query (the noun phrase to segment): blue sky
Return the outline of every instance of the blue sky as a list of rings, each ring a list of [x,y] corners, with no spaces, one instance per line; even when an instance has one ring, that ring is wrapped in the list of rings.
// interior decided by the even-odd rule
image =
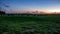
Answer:
[[[2,2],[10,6],[9,8],[3,7],[10,10],[11,9],[18,12],[18,11],[25,10],[36,10],[34,9],[39,10],[44,9],[42,10],[49,9],[50,10],[55,9],[53,10],[58,9],[60,9],[60,0],[0,0],[0,2]],[[1,4],[0,6],[2,6]]]

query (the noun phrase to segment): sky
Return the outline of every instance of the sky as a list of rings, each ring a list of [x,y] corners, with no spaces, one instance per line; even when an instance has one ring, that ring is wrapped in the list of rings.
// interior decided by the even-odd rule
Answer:
[[[30,12],[38,10],[38,11],[51,12],[60,12],[60,0],[0,0],[0,6],[1,6],[6,9],[6,12],[9,13],[13,13],[18,12],[16,13],[23,12],[30,11]],[[9,6],[5,7],[4,6],[5,4]]]

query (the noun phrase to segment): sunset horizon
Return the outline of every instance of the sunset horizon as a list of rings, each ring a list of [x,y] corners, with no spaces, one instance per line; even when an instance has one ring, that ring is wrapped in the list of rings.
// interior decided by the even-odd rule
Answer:
[[[31,12],[35,12],[37,10],[39,12],[43,11],[45,13],[51,14],[57,12],[55,13],[60,13],[60,0],[0,0],[0,7],[5,8],[1,10],[3,10],[7,13],[22,13],[20,12],[24,13],[28,11]]]

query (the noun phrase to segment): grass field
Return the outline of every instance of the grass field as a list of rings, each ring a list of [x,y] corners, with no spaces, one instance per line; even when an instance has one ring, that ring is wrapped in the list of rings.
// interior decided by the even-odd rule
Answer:
[[[13,33],[18,34],[60,34],[60,15],[55,15],[57,16],[52,15],[48,16],[16,16],[18,15],[14,16],[10,15],[11,16],[7,16],[3,15],[5,16],[0,16],[0,34],[3,34],[1,33],[6,34],[15,34]]]

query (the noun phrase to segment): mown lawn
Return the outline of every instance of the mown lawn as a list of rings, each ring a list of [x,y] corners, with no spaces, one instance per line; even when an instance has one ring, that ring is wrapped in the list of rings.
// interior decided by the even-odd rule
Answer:
[[[0,34],[3,34],[1,33],[6,34],[15,34],[13,33],[18,34],[60,34],[60,16],[55,15],[57,16],[52,15],[54,16],[16,16],[18,15],[14,16],[10,15],[11,16],[7,16],[3,15],[5,16],[0,16]]]

